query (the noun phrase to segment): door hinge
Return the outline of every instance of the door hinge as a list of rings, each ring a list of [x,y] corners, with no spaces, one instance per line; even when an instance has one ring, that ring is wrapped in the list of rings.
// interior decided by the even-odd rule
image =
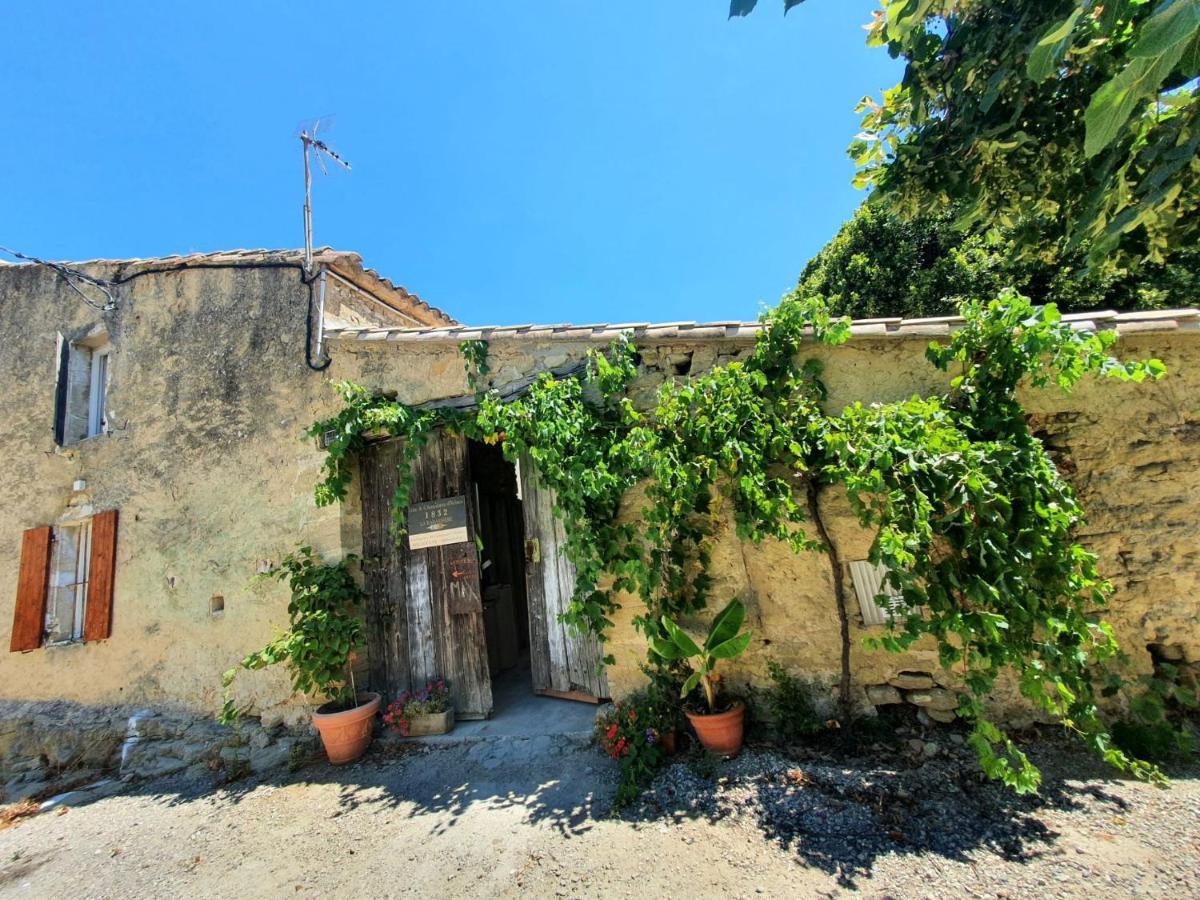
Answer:
[[[526,562],[536,564],[541,562],[540,540],[536,538],[525,539],[525,556]]]

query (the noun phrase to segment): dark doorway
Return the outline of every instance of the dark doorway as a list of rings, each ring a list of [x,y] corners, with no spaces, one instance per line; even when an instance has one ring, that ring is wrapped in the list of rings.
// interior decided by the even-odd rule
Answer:
[[[525,574],[523,517],[515,466],[504,459],[500,446],[471,441],[469,447],[472,488],[475,493],[476,531],[480,539],[480,577],[489,673],[493,681],[501,677],[508,683],[522,682],[531,693],[529,619]]]

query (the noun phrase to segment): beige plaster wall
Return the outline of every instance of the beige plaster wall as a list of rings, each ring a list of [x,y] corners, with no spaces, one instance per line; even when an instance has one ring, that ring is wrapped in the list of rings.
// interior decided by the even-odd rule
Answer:
[[[342,555],[340,511],[315,509],[311,491],[323,454],[300,435],[316,415],[335,405],[325,374],[307,369],[304,352],[307,293],[294,269],[223,269],[147,275],[120,287],[118,310],[104,314],[88,308],[45,268],[0,266],[0,429],[5,471],[0,481],[0,618],[5,636],[0,655],[0,699],[64,699],[89,704],[128,704],[208,713],[220,708],[220,673],[286,625],[286,589],[275,582],[253,584],[255,574],[303,542],[334,558]],[[55,522],[67,514],[69,502],[79,509],[120,509],[112,637],[107,641],[6,653],[15,595],[22,530]],[[53,432],[57,333],[72,339],[103,327],[110,334],[109,433],[64,449],[55,446]],[[239,680],[240,699],[255,702],[268,720],[299,716],[284,671],[250,674]],[[209,613],[214,594],[224,599],[223,615]],[[119,270],[104,265],[89,271],[110,278]],[[72,483],[86,480],[86,491],[73,495]],[[331,291],[326,303],[337,310],[340,300]]]

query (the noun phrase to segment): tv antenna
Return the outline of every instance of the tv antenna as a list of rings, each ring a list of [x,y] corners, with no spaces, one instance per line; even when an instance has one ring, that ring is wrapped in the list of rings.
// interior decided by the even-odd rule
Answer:
[[[302,144],[304,161],[305,194],[304,213],[305,248],[305,272],[311,276],[313,265],[311,192],[311,160],[315,159],[323,174],[329,175],[324,162],[325,156],[347,171],[351,170],[351,165],[342,157],[319,138],[318,134],[323,123],[327,124],[328,116],[325,120],[317,119],[300,127],[299,136]]]

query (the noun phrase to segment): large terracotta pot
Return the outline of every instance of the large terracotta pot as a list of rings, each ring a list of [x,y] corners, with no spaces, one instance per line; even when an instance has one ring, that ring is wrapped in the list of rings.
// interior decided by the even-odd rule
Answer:
[[[372,739],[374,726],[374,718],[380,706],[381,699],[379,693],[365,693],[358,696],[359,705],[350,710],[324,713],[319,711],[314,713],[313,721],[320,735],[329,760],[334,766],[354,762],[364,754]]]
[[[695,714],[688,711],[686,714],[695,731],[700,742],[709,751],[725,757],[735,757],[743,746],[745,704],[741,701],[736,701],[733,707],[726,711],[714,714]]]

